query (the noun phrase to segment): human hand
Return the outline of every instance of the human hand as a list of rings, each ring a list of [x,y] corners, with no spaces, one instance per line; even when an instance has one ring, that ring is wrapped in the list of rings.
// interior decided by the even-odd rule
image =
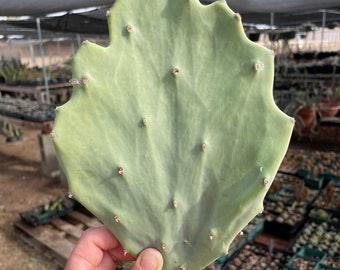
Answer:
[[[92,228],[84,232],[73,250],[65,268],[65,270],[116,270],[118,260],[126,262],[135,260],[136,258],[130,254],[126,254],[123,248],[115,236],[105,227],[100,227],[96,228]],[[161,253],[155,249],[151,248],[147,248],[140,253],[135,263],[129,270],[161,270],[163,265],[163,259]]]

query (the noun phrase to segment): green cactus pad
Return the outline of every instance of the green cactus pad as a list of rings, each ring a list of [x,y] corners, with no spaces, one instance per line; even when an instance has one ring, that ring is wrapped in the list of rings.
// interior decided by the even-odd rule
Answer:
[[[244,33],[240,16],[231,11],[223,0],[204,7],[198,0],[117,0],[108,16],[111,44],[105,48],[86,41],[75,56],[73,62],[74,90],[70,101],[58,108],[54,129],[54,140],[58,157],[68,179],[70,191],[74,197],[98,217],[119,239],[127,252],[137,255],[143,248],[152,247],[161,250],[165,261],[164,269],[198,270],[226,252],[233,239],[253,217],[262,211],[264,196],[269,188],[287,149],[294,123],[293,119],[287,116],[276,107],[272,93],[274,56],[272,52],[248,40]]]

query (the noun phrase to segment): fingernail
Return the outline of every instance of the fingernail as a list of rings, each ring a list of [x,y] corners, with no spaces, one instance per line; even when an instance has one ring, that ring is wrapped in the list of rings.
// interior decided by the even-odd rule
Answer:
[[[151,249],[148,249],[144,250],[140,257],[139,264],[140,268],[144,270],[157,270],[162,268],[159,268],[160,264],[160,260],[161,260],[160,256],[161,256],[159,252],[155,250]]]

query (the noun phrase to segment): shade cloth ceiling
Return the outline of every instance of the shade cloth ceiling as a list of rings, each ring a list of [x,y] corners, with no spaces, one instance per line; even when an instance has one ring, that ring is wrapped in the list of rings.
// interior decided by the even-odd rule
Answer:
[[[62,11],[66,11],[80,8],[98,6],[111,6],[114,2],[114,0],[69,0],[65,1],[31,0],[0,0],[0,16],[20,16],[24,15],[41,16],[50,13]],[[227,0],[228,5],[234,10],[241,13],[268,13],[272,12],[279,13],[308,11],[309,10],[340,8],[340,0],[258,0]],[[206,3],[214,2],[214,0],[201,0],[201,2]]]
[[[108,31],[105,13],[113,4],[115,0],[69,0],[65,1],[37,0],[0,0],[0,16],[31,16],[32,18],[25,21],[15,22],[16,26],[28,28],[35,28],[35,17],[40,17],[41,21],[41,28],[46,30],[55,31],[80,33],[95,34],[106,34]],[[326,18],[327,23],[340,22],[340,0],[227,0],[228,5],[236,12],[241,13],[244,23],[249,24],[273,24],[278,27],[287,27],[298,26],[306,23],[310,23],[321,26]],[[74,14],[72,10],[90,7],[95,7],[97,9],[79,14]],[[62,16],[52,17],[45,16],[48,14],[63,11],[68,12]],[[216,0],[199,0],[204,4],[210,4]]]

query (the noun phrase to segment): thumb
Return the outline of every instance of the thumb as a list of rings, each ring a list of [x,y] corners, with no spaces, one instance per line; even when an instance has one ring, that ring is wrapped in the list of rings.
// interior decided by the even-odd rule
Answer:
[[[163,262],[163,258],[161,254],[158,250],[152,248],[148,248],[144,250],[143,250],[138,257],[134,265],[131,269],[132,270],[162,270]]]

